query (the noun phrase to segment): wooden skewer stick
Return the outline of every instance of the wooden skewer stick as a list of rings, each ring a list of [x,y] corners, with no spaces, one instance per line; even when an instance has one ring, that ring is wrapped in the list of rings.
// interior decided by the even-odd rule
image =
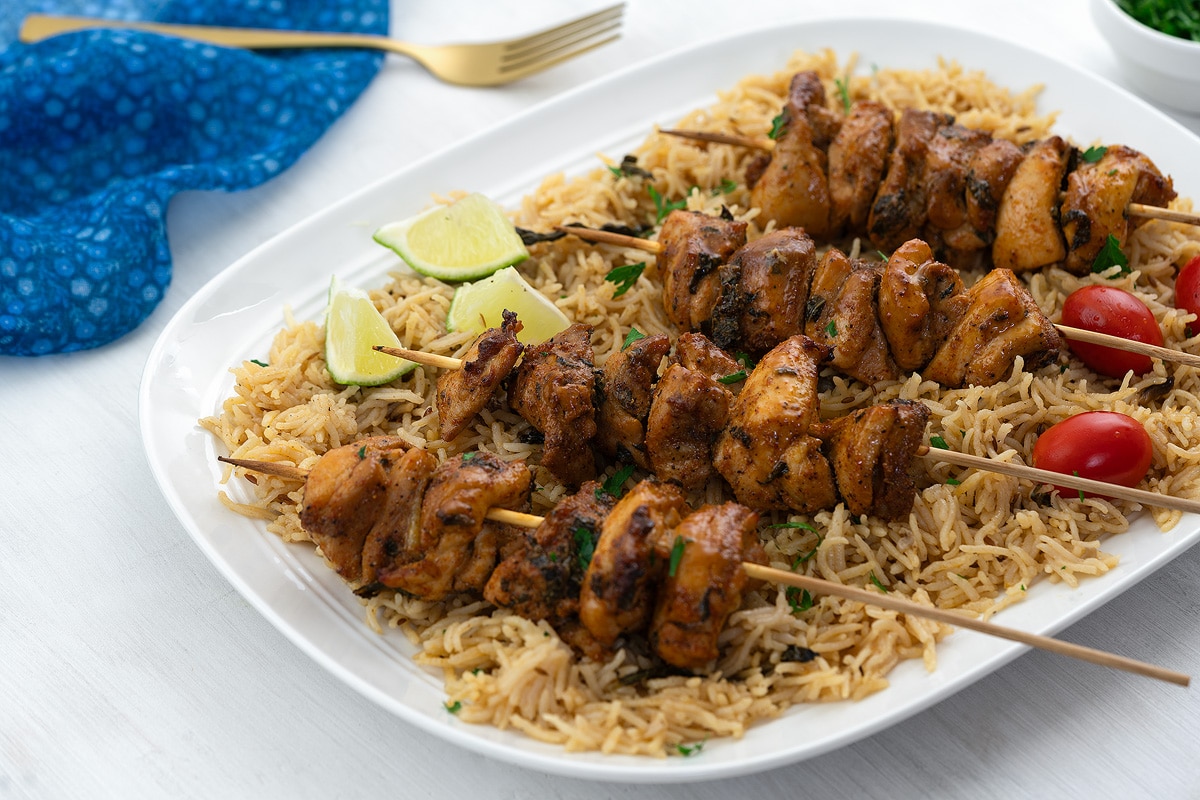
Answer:
[[[1200,356],[1173,349],[1143,343],[1111,335],[1060,324],[1055,324],[1056,329],[1067,339],[1101,345],[1124,351],[1145,355],[1167,361],[1200,368]],[[571,226],[561,226],[556,229],[578,236],[585,240],[628,247],[656,255],[661,254],[663,247],[659,242],[607,231]]]
[[[660,129],[661,133],[694,140],[745,147],[770,152],[774,150],[776,142],[770,138],[738,134],[726,134],[714,132],[672,129]],[[1137,203],[1129,203],[1126,208],[1126,214],[1130,216],[1159,219],[1193,225],[1200,225],[1200,214],[1180,211]]]
[[[1187,687],[1191,676],[1148,663],[975,619],[962,614],[916,603],[905,599],[743,561],[742,567],[750,577],[804,589],[821,594],[827,594],[995,636],[1082,660]],[[308,472],[292,465],[219,456],[218,461],[265,473],[303,479]],[[528,528],[536,528],[543,520],[541,516],[492,507],[485,515],[487,519]]]

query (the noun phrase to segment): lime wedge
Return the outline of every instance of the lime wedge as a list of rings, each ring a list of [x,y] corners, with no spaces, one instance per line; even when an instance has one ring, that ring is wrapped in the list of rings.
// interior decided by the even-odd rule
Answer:
[[[480,333],[489,328],[501,326],[504,310],[515,312],[523,326],[516,338],[524,344],[540,343],[568,327],[571,321],[554,303],[527,283],[514,267],[509,267],[481,280],[459,286],[456,290],[447,317],[447,330]]]
[[[416,363],[374,351],[372,346],[379,345],[401,347],[398,337],[364,291],[353,287],[342,287],[336,275],[331,280],[325,327],[325,356],[328,371],[335,382],[344,385],[377,386],[390,382],[410,372],[416,367]]]
[[[447,206],[436,207],[411,218],[380,227],[373,235],[375,241],[395,251],[412,269],[421,274],[452,282],[479,279],[528,258],[529,254],[513,224],[498,205],[483,195],[473,193]]]

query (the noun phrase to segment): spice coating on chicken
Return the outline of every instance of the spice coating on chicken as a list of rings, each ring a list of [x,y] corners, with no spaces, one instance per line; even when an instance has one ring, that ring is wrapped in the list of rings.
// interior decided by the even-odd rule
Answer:
[[[1064,261],[1067,250],[1059,224],[1059,196],[1072,148],[1061,137],[1053,136],[1033,145],[1017,168],[1002,198],[996,220],[996,234],[992,248],[993,265],[1018,272],[1031,270]]]
[[[638,339],[609,357],[602,370],[601,391],[602,398],[598,407],[596,445],[608,457],[631,462],[644,469],[649,467],[645,446],[645,427],[660,363],[671,348],[670,338],[663,333]]]
[[[893,111],[878,101],[856,101],[828,149],[828,180],[831,203],[830,233],[834,236],[846,231],[864,231],[867,227],[871,208],[884,173],[893,141]]]
[[[825,443],[825,449],[832,465],[839,494],[852,515],[867,514],[890,520],[904,519],[911,511],[916,491],[915,461],[917,450],[923,443],[925,429],[931,414],[927,406],[915,401],[895,400],[861,409],[831,422],[818,425],[815,431]]]
[[[523,347],[515,336],[523,327],[515,312],[504,310],[502,325],[498,328],[490,328],[478,337],[464,356],[460,369],[444,371],[437,380],[436,405],[439,414],[441,438],[445,441],[452,441],[487,404],[502,381],[507,378],[521,354]]]
[[[971,266],[981,252],[990,242],[990,237],[976,230],[969,220],[967,209],[967,178],[973,157],[991,141],[990,134],[955,124],[942,127],[929,142],[924,178],[927,208],[926,238],[944,258],[957,266]]]
[[[596,379],[591,342],[592,326],[576,323],[546,341],[526,348],[523,360],[517,368],[509,393],[510,406],[544,436],[544,447],[541,464],[567,485],[576,486],[596,476],[595,462],[590,443],[597,430],[595,402]]]
[[[486,520],[485,516],[491,508],[522,509],[528,504],[531,481],[530,471],[523,462],[507,462],[492,454],[480,451],[449,459],[438,467],[430,480],[421,503],[420,530],[412,551],[421,556],[406,563],[379,571],[377,579],[382,584],[428,600],[441,600],[453,591],[481,591],[495,566],[503,538],[517,534],[506,525]]]
[[[974,153],[970,161],[966,178],[966,208],[968,222],[989,245],[994,238],[996,216],[1002,199],[1013,176],[1024,155],[1020,148],[1011,142],[1001,139],[995,139]]]
[[[734,374],[743,369],[743,365],[727,352],[717,346],[703,334],[695,333],[686,333],[679,336],[675,345],[675,352],[671,359],[671,363],[680,365],[717,381]],[[736,394],[740,385],[737,381],[725,385]]]
[[[393,462],[388,472],[387,491],[382,501],[377,506],[378,518],[366,538],[362,550],[362,587],[355,592],[361,596],[370,596],[384,586],[376,581],[379,574],[421,556],[419,549],[421,500],[438,465],[437,459],[428,451],[413,448]]]
[[[730,308],[737,318],[731,327],[736,331],[736,340],[731,342],[713,339],[718,346],[728,349],[738,346],[754,353],[764,353],[789,337],[803,332],[804,314],[810,284],[818,262],[815,242],[800,228],[784,228],[767,234],[739,249],[732,257],[729,265],[736,271],[735,302],[728,304],[719,304],[717,309]]]
[[[949,334],[966,308],[968,300],[962,281],[957,271],[945,264],[935,261],[930,246],[919,240],[910,240],[891,254],[881,276],[879,292],[879,321],[893,359],[899,368],[906,371],[920,370],[932,359],[937,349],[945,343]]]
[[[701,669],[718,656],[718,638],[729,616],[740,607],[748,578],[742,566],[745,561],[767,563],[756,530],[758,513],[734,502],[720,505],[707,505],[686,516],[662,543],[668,551],[668,573],[659,590],[649,633],[650,644],[655,653],[670,665],[685,669]]]
[[[895,146],[891,152],[885,177],[880,185],[870,212],[867,229],[868,236],[877,247],[889,251],[920,234],[927,220],[927,193],[924,180],[926,163],[930,144],[941,128],[953,124],[952,116],[905,108],[897,125]]]
[[[831,365],[841,372],[867,384],[897,378],[900,372],[888,349],[887,341],[881,329],[878,301],[882,264],[851,260],[838,249],[830,249],[822,258],[813,278],[806,310],[805,336],[832,349]]]
[[[803,227],[813,238],[827,238],[832,232],[830,221],[831,204],[827,176],[827,151],[840,123],[840,118],[827,108],[824,88],[816,72],[804,71],[793,76],[783,114],[783,130],[777,139],[770,161],[752,186],[750,194],[751,206],[761,209],[763,221],[774,221],[779,227],[790,226]]]
[[[714,473],[712,458],[713,444],[728,420],[733,395],[728,389],[710,377],[673,363],[666,371],[656,387],[646,428],[646,448],[652,472],[662,480],[678,484],[689,492],[702,488]]]
[[[520,536],[520,545],[510,556],[499,563],[486,584],[483,595],[487,601],[532,620],[546,619],[556,626],[577,614],[583,574],[605,520],[615,503],[615,498],[601,490],[598,482],[584,482],[578,492],[563,499],[547,513],[539,527]]]
[[[388,493],[389,475],[393,463],[403,456],[408,447],[400,438],[384,436],[369,438],[331,450],[324,454],[307,476],[300,514],[301,524],[341,577],[350,582],[357,582],[362,576],[362,557],[364,542],[379,516],[381,505]]]
[[[661,250],[657,258],[658,269],[663,281],[663,300],[667,317],[682,330],[710,332],[713,312],[722,294],[721,267],[746,240],[747,223],[696,212],[675,210],[665,218],[658,237]]]
[[[1095,162],[1081,164],[1067,177],[1067,190],[1061,209],[1062,229],[1069,249],[1064,267],[1074,274],[1088,274],[1110,235],[1114,236],[1119,246],[1124,247],[1131,226],[1125,212],[1130,202],[1166,206],[1175,196],[1170,179],[1164,178],[1153,163],[1141,153],[1129,147],[1117,145],[1105,148],[1103,155]]]
[[[951,388],[973,385],[993,385],[1009,375],[1018,356],[1024,357],[1026,368],[1032,370],[1053,360],[1061,346],[1061,337],[1052,322],[1045,316],[1019,278],[1009,270],[994,269],[967,291],[968,306],[944,344],[924,370],[924,377]]]
[[[595,551],[584,577],[580,598],[579,618],[584,626],[601,645],[611,645],[623,634],[643,630],[653,613],[655,588],[665,565],[665,559],[656,554],[661,538],[677,525],[687,505],[682,493],[676,486],[645,479],[636,485],[617,503],[604,521]]]
[[[740,502],[760,510],[788,509],[799,512],[808,512],[832,506],[837,500],[828,460],[822,455],[819,441],[807,432],[818,419],[819,402],[817,384],[820,363],[828,356],[828,350],[802,334],[787,340],[765,355],[750,374],[731,410],[729,424],[719,435],[714,451],[714,466],[730,485]]]

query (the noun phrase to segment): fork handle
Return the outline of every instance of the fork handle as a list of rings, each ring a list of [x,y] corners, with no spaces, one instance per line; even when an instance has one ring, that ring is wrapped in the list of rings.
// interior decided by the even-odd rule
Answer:
[[[386,50],[419,59],[421,48],[386,37],[367,34],[290,31],[143,22],[130,22],[89,17],[31,14],[25,18],[19,32],[19,40],[28,43],[37,42],[57,34],[94,28],[140,30],[170,35],[214,44],[248,48],[354,47]]]

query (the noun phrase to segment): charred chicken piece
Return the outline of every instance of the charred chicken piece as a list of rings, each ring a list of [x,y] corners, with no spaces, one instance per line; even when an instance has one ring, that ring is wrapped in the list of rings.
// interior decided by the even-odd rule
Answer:
[[[840,372],[868,384],[899,377],[900,372],[888,349],[888,345],[881,328],[878,301],[882,264],[852,260],[834,247],[823,256],[812,281],[806,312],[805,335],[814,341],[832,349],[831,365]]]
[[[678,337],[671,363],[680,365],[717,381],[734,374],[743,369],[743,365],[727,352],[717,346],[703,334],[693,333],[685,333]],[[736,394],[740,385],[737,381],[725,385]]]
[[[421,540],[421,501],[438,464],[437,459],[427,451],[413,448],[392,462],[388,474],[387,490],[382,502],[376,505],[378,512],[377,520],[366,537],[362,551],[362,585],[355,593],[361,596],[371,596],[384,587],[377,579],[379,574],[420,557],[419,545]]]
[[[645,479],[632,488],[614,507],[603,523],[593,556],[584,577],[580,598],[579,618],[585,628],[601,645],[610,646],[624,634],[644,629],[653,612],[655,590],[666,563],[656,552],[663,537],[677,525],[687,505],[682,493],[676,486]]]
[[[854,232],[866,230],[872,205],[884,173],[893,141],[893,111],[878,101],[856,101],[828,149],[828,180],[831,203],[831,234],[835,236],[847,231]]]
[[[893,359],[901,370],[918,371],[931,360],[965,310],[968,300],[962,281],[957,271],[945,264],[933,260],[933,253],[927,244],[919,240],[911,240],[894,251],[883,270],[879,291],[879,320]]]
[[[1020,272],[1031,270],[1063,261],[1067,253],[1059,221],[1059,195],[1067,169],[1072,148],[1057,135],[1033,144],[1017,168],[1001,200],[996,219],[996,236],[991,248],[994,267]]]
[[[966,204],[967,220],[980,238],[990,245],[995,236],[996,217],[1001,201],[1018,166],[1024,157],[1021,149],[1011,142],[1001,139],[995,139],[974,153],[969,163],[966,179]]]
[[[421,502],[419,534],[410,550],[414,560],[379,570],[376,580],[383,585],[428,600],[441,600],[453,591],[481,591],[489,578],[505,541],[520,536],[520,532],[506,525],[484,519],[491,508],[523,509],[528,504],[531,481],[530,471],[523,462],[508,462],[483,451],[453,457],[440,465],[433,474]]]
[[[565,498],[548,513],[537,529],[522,535],[514,552],[498,564],[485,586],[484,596],[489,602],[532,620],[549,620],[556,628],[577,615],[582,580],[589,556],[599,535],[603,522],[616,502],[610,495],[601,491],[598,483],[590,481],[583,484],[578,492]]]
[[[818,424],[815,431],[825,444],[825,449],[832,465],[839,493],[849,512],[855,515],[867,514],[889,520],[903,519],[911,511],[916,490],[916,474],[914,468],[917,449],[921,446],[930,413],[928,407],[919,402],[896,400],[861,409],[831,422]]]
[[[759,510],[788,509],[802,513],[830,507],[837,501],[829,463],[821,452],[820,442],[807,431],[818,419],[817,383],[820,363],[828,357],[828,349],[801,334],[783,342],[763,357],[748,377],[731,411],[729,424],[719,435],[714,451],[714,466],[731,486],[740,502]]]
[[[824,88],[818,75],[811,71],[797,73],[791,80],[788,97],[783,110],[783,131],[777,139],[770,161],[751,188],[751,205],[761,209],[764,221],[773,221],[780,227],[792,226],[801,227],[811,236],[818,239],[828,238],[832,232],[830,221],[830,197],[827,176],[827,152],[840,124],[840,117],[827,108]]]
[[[701,372],[690,370],[680,364],[671,364],[657,384],[646,425],[646,449],[651,469],[660,479],[680,485],[689,492],[702,488],[714,473],[712,455],[715,439],[727,422],[733,395],[726,387]]]
[[[507,378],[521,354],[523,347],[515,336],[523,327],[515,313],[505,310],[501,327],[489,329],[479,336],[462,359],[462,368],[442,372],[437,381],[436,405],[439,415],[441,436],[444,441],[452,441],[487,404],[502,381]]]
[[[953,124],[941,128],[929,142],[924,179],[927,207],[926,238],[937,245],[936,249],[954,265],[964,267],[973,265],[990,241],[990,236],[986,238],[970,224],[967,211],[967,177],[973,157],[992,140],[989,133]]]
[[[1170,178],[1165,178],[1148,158],[1134,149],[1120,145],[1108,146],[1098,161],[1081,163],[1067,178],[1067,192],[1061,208],[1062,226],[1068,249],[1065,266],[1068,271],[1082,275],[1090,272],[1095,261],[1110,235],[1115,236],[1120,246],[1124,247],[1130,228],[1125,208],[1132,202],[1165,207],[1176,196]]]
[[[377,520],[388,491],[393,466],[405,453],[408,447],[401,439],[394,437],[373,437],[333,449],[324,454],[307,476],[300,514],[301,524],[342,578],[350,582],[357,582],[362,578],[363,548],[367,537]]]
[[[660,544],[666,547],[668,563],[674,564],[673,573],[669,571],[659,590],[649,634],[651,648],[668,664],[685,669],[700,669],[718,656],[718,638],[730,615],[740,607],[748,578],[742,567],[744,561],[767,563],[756,532],[758,513],[734,502],[720,505],[707,505],[688,515]]]
[[[714,309],[723,294],[721,268],[746,240],[747,223],[696,212],[676,210],[670,213],[663,222],[658,239],[662,248],[656,260],[663,283],[663,300],[667,317],[682,330],[711,332]],[[726,280],[736,279],[736,275],[726,275]]]
[[[927,220],[927,193],[925,187],[925,167],[931,142],[941,129],[954,123],[952,116],[905,108],[897,125],[895,146],[890,155],[885,176],[874,199],[867,226],[868,236],[875,246],[886,251],[890,251],[920,234]]]
[[[510,406],[544,436],[544,448],[541,464],[566,484],[574,487],[596,476],[596,469],[590,443],[597,430],[595,405],[596,379],[591,342],[592,326],[576,323],[546,341],[528,348],[511,384],[509,399]]]
[[[992,385],[1010,375],[1016,357],[1023,356],[1026,367],[1032,370],[1053,360],[1061,346],[1061,337],[1053,324],[1042,312],[1033,298],[1017,276],[1009,270],[995,268],[967,291],[968,305],[947,339],[924,370],[924,377],[951,389],[971,385]]]
[[[645,424],[650,408],[659,365],[670,349],[670,338],[663,333],[637,340],[610,356],[602,369],[601,392],[602,398],[598,409],[596,443],[600,451],[609,457],[631,462],[643,469],[648,468],[649,463],[645,448]]]

